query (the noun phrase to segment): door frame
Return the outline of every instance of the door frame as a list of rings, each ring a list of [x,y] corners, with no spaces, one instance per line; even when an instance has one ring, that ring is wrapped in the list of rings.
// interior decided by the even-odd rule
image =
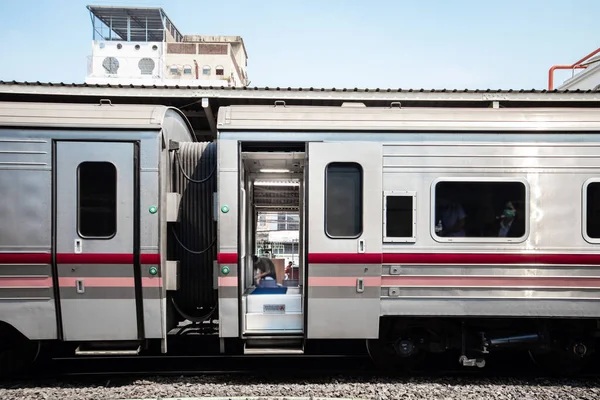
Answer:
[[[137,330],[138,340],[145,339],[145,329],[142,280],[141,271],[141,234],[140,229],[141,223],[140,172],[140,140],[121,140],[66,138],[52,140],[51,213],[51,266],[57,325],[57,336],[58,340],[64,340],[64,334],[57,259],[58,235],[57,229],[58,221],[58,206],[57,202],[58,190],[58,143],[94,143],[133,144],[133,152],[132,156],[133,168],[133,262]]]

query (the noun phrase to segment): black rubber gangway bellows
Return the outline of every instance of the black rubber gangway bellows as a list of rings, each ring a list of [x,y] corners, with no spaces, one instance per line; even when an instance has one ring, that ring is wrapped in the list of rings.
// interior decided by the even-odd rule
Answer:
[[[213,263],[217,255],[217,225],[214,219],[214,194],[217,190],[217,145],[212,142],[179,142],[179,149],[171,153],[173,178],[174,186],[172,190],[182,195],[179,210],[179,222],[169,224],[169,259],[180,260],[180,288],[175,294],[173,299],[178,310],[187,317],[199,320],[211,317],[218,303],[217,289],[214,285]]]

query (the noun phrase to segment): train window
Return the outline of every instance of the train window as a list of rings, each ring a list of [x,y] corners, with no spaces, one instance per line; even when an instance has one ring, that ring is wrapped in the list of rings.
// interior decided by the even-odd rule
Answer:
[[[525,182],[494,179],[462,179],[458,180],[441,180],[433,186],[434,196],[432,227],[436,240],[442,240],[455,241],[465,237],[470,241],[520,241],[524,240],[528,230],[528,194]]]
[[[600,182],[589,182],[585,188],[584,200],[585,202],[585,233],[588,239],[600,239]]]
[[[414,242],[416,237],[416,192],[384,192],[384,218],[383,222],[384,226],[383,237],[383,242]]]
[[[82,162],[78,168],[78,231],[80,236],[88,238],[110,238],[116,234],[117,220],[116,212],[117,204],[117,173],[116,168],[112,163],[106,162]]]
[[[325,192],[325,231],[329,237],[346,238],[354,238],[359,236],[362,232],[363,201],[362,197],[363,186],[362,181],[363,177],[362,168],[359,164],[350,162],[335,162],[330,164],[326,167]]]

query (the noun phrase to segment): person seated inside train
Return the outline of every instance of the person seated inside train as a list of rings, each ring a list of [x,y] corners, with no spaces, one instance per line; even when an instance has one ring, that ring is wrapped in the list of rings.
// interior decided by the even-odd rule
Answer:
[[[520,237],[524,235],[525,226],[524,221],[522,217],[517,209],[513,204],[514,203],[508,200],[505,205],[502,215],[498,217],[498,221],[497,226],[498,237]]]
[[[461,204],[454,199],[440,199],[439,203],[441,210],[440,214],[441,230],[438,234],[439,236],[450,237],[462,237],[466,236],[465,229],[466,214]]]
[[[272,280],[276,280],[276,273],[274,264],[269,258],[265,257],[258,257],[257,255],[253,255],[253,262],[254,270],[258,272],[255,275],[255,279],[256,285],[260,287],[262,282]]]

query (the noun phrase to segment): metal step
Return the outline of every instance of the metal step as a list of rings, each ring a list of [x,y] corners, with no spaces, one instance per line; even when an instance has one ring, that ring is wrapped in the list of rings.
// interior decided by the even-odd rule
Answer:
[[[303,336],[295,335],[282,335],[280,336],[247,337],[244,342],[244,354],[281,355],[304,354],[304,340]]]
[[[134,349],[92,349],[94,348],[87,349],[83,349],[81,345],[75,350],[75,354],[81,356],[104,356],[127,355],[138,355],[141,349],[141,345]]]
[[[255,347],[249,348],[245,346],[244,349],[244,354],[251,355],[271,355],[269,354],[278,355],[287,355],[300,354],[298,355],[304,354],[304,350],[302,349],[284,347],[282,348]]]

